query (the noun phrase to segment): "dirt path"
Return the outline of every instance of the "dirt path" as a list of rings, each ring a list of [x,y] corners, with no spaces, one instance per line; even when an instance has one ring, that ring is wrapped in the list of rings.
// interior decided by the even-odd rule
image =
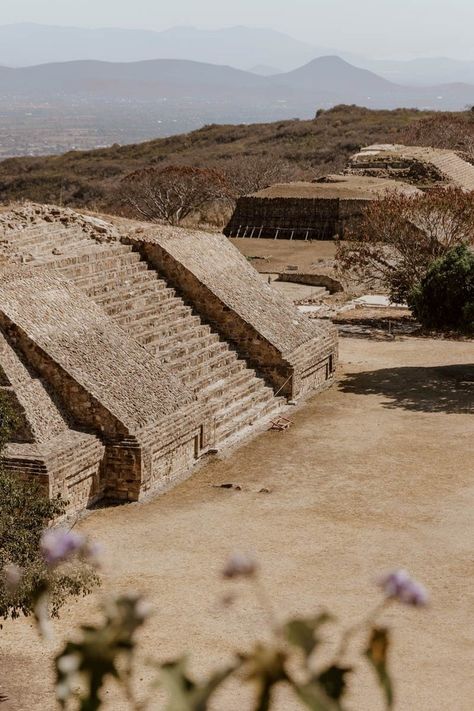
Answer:
[[[472,711],[474,696],[473,657],[474,653],[473,538],[474,525],[473,438],[473,364],[474,344],[414,339],[393,342],[341,339],[341,374],[339,384],[294,413],[294,427],[287,433],[266,432],[224,460],[210,463],[184,484],[151,503],[96,511],[80,525],[106,548],[105,590],[138,589],[147,595],[157,611],[142,637],[143,654],[164,658],[190,650],[197,673],[221,661],[234,645],[247,648],[254,635],[265,632],[258,607],[247,589],[241,586],[235,607],[223,609],[218,600],[227,587],[217,573],[229,550],[253,550],[262,563],[264,579],[280,615],[314,612],[320,604],[332,608],[346,624],[361,615],[378,599],[372,581],[378,572],[401,564],[427,585],[433,598],[428,611],[395,608],[386,618],[395,628],[395,644],[392,656],[397,688],[397,711]],[[0,682],[11,698],[4,711],[53,710],[48,674],[49,654],[39,645],[29,622],[8,623],[0,634]],[[351,689],[350,711],[381,711],[382,707],[369,671],[358,677]],[[69,605],[56,627],[61,636],[93,609],[94,598]],[[216,702],[215,711],[241,711],[248,708],[246,693],[231,687]],[[282,693],[278,696],[276,711],[295,711],[301,707]],[[111,690],[107,709],[126,708]],[[218,489],[215,485],[230,482],[241,485],[241,491]],[[272,493],[258,493],[264,487]]]

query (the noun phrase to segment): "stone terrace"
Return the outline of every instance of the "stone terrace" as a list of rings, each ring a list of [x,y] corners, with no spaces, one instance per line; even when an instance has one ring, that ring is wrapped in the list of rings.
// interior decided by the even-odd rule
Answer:
[[[100,498],[135,500],[145,493],[181,478],[210,449],[220,448],[252,432],[256,425],[278,415],[288,398],[298,398],[316,391],[332,380],[336,362],[336,335],[332,326],[308,321],[262,279],[223,236],[160,228],[146,233],[138,231],[119,238],[111,227],[101,221],[43,208],[39,219],[17,221],[22,209],[0,220],[3,227],[3,251],[9,261],[0,278],[0,309],[2,388],[21,415],[21,424],[4,456],[8,467],[24,475],[39,475],[52,496],[59,491],[68,499],[73,512]]]
[[[312,182],[299,182],[276,184],[253,194],[241,197],[238,201],[232,217],[225,229],[225,234],[231,237],[318,240],[332,240],[337,236],[342,237],[348,224],[360,217],[367,203],[377,199],[388,191],[396,191],[408,195],[417,194],[417,188],[387,177],[370,177],[363,175],[330,175]]]
[[[474,167],[463,155],[451,150],[412,146],[382,144],[369,146],[352,157],[347,173],[353,175],[395,179],[405,181],[425,189],[439,185],[457,187],[467,191],[474,191]]]

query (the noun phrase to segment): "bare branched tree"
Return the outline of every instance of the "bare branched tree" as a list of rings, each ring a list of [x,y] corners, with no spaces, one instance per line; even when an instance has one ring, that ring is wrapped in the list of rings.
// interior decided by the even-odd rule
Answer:
[[[132,172],[121,181],[121,190],[124,198],[132,208],[136,215],[148,221],[155,222],[166,222],[173,225],[177,225],[190,216],[202,210],[207,206],[218,201],[228,199],[229,189],[224,176],[214,169],[203,169],[187,166],[170,165],[164,168],[151,167]]]
[[[440,115],[414,122],[400,135],[399,142],[408,145],[428,146],[454,150],[464,153],[468,159],[474,161],[474,111],[457,115],[453,113]]]
[[[408,196],[395,192],[389,193],[381,199],[369,204],[361,220],[346,235],[348,241],[340,243],[336,254],[340,269],[368,284],[379,284],[386,288],[395,302],[404,302],[412,288],[422,280],[431,262],[459,244],[474,244],[474,195],[455,188],[435,190],[427,194]]]
[[[264,156],[254,155],[246,156],[242,155],[234,157],[229,167],[225,169],[226,178],[231,190],[234,201],[242,196],[256,192],[276,183],[294,180],[302,177],[302,171],[297,166],[271,156]]]

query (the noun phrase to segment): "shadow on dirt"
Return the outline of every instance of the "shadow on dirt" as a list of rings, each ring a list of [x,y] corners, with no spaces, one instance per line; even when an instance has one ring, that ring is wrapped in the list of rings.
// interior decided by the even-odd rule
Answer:
[[[339,383],[339,387],[342,392],[357,394],[372,394],[385,396],[387,400],[383,405],[388,408],[403,408],[414,411],[467,414],[474,413],[474,363],[434,367],[409,367],[391,368],[358,373],[351,373]]]

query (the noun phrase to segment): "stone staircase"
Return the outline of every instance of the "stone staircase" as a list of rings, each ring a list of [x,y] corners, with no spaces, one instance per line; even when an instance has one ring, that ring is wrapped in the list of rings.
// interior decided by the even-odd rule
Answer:
[[[276,397],[273,391],[237,354],[176,292],[129,246],[115,243],[96,246],[81,253],[79,235],[76,245],[70,242],[67,252],[49,266],[59,269],[62,275],[70,279],[100,306],[133,338],[164,363],[208,406],[216,425],[216,442],[219,446],[247,433],[253,424],[277,414],[285,403],[285,399]]]
[[[11,251],[31,256],[35,260],[48,260],[54,254],[60,253],[64,250],[69,252],[72,248],[76,251],[91,249],[97,244],[86,235],[78,228],[68,228],[62,225],[56,226],[46,224],[25,229],[5,238],[0,239],[3,245]]]
[[[464,160],[455,153],[450,151],[443,152],[434,150],[430,156],[430,160],[437,170],[449,179],[452,184],[469,191],[474,191],[474,166]]]

